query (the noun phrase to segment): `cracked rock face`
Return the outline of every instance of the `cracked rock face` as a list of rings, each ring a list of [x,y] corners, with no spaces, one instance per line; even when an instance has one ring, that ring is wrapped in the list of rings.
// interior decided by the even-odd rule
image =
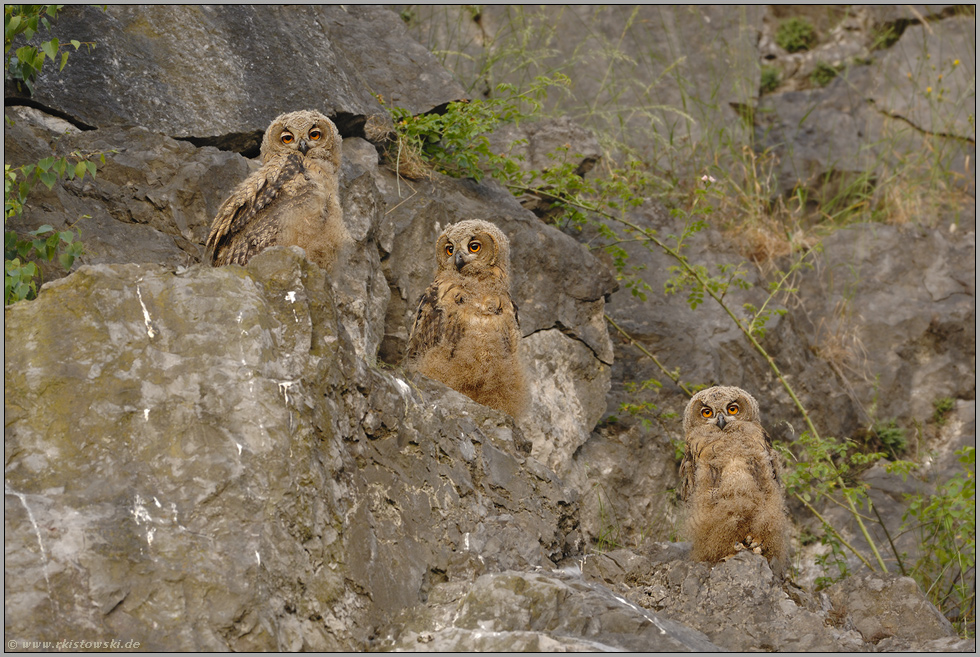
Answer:
[[[379,7],[71,7],[55,23],[54,37],[96,41],[96,50],[74,52],[64,72],[45,71],[33,103],[65,118],[28,106],[8,93],[5,160],[14,166],[76,151],[106,153],[96,177],[35,187],[23,215],[7,225],[23,234],[42,224],[79,228],[86,250],[69,275],[46,264],[40,298],[5,308],[5,639],[137,637],[153,650],[765,650],[968,650],[905,579],[861,576],[818,595],[775,585],[765,561],[746,554],[713,567],[690,563],[684,544],[648,544],[677,526],[670,420],[650,430],[623,417],[618,404],[636,398],[626,384],[663,376],[617,334],[610,340],[606,314],[691,380],[724,379],[768,398],[767,427],[779,439],[792,439],[790,400],[717,309],[691,313],[684,298],[653,296],[640,307],[596,256],[594,236],[572,237],[541,222],[499,185],[439,177],[423,182],[400,180],[382,166],[363,126],[384,112],[377,98],[423,113],[465,95],[431,53],[408,37],[397,14]],[[774,319],[765,346],[809,384],[802,393],[826,431],[846,436],[875,387],[847,390],[818,350],[834,337],[860,339],[880,371],[882,410],[926,414],[935,395],[958,397],[930,476],[942,480],[956,447],[975,443],[974,235],[861,226],[838,232],[800,283],[814,312],[804,320]],[[434,276],[433,242],[444,226],[465,219],[491,220],[511,238],[514,286],[533,392],[530,417],[520,424],[437,383],[399,369],[417,299]],[[271,249],[243,267],[210,268],[200,265],[209,224],[222,200],[259,164],[237,153],[253,150],[272,116],[312,104],[334,117],[345,134],[340,199],[355,246],[345,269],[328,279],[296,249]],[[836,86],[782,95],[769,135],[792,148],[779,154],[793,176],[867,165],[884,111],[944,121],[963,137],[960,107],[928,116],[921,101],[860,84],[877,106]],[[719,64],[756,90],[758,9],[646,7],[633,24],[666,62],[691,43],[710,46],[677,62],[691,92],[713,93]],[[523,127],[529,160],[541,164],[550,145],[569,142],[588,164],[598,144],[568,120]],[[971,33],[963,25],[909,24],[896,52],[874,60],[901,78],[918,39],[947,46]],[[690,241],[707,264],[741,260],[724,235],[710,228]],[[746,128],[730,109],[743,99],[726,87],[697,124]],[[636,250],[653,290],[662,291],[669,262]],[[875,469],[867,476],[882,507],[905,491]],[[639,223],[677,233],[666,213],[650,202],[633,216]],[[592,547],[638,540],[648,548],[582,557]],[[632,9],[602,9],[615,36]],[[512,10],[490,7],[480,30]],[[664,411],[683,396],[666,382]],[[589,9],[571,8],[562,16],[576,23]],[[756,290],[731,298],[758,304]],[[561,47],[580,42],[570,29]],[[841,157],[825,156],[832,139]]]
[[[259,255],[245,268],[193,266],[178,273],[158,265],[89,265],[47,287],[39,299],[4,311],[8,340],[5,361],[5,457],[6,637],[71,636],[87,641],[112,636],[140,637],[146,648],[164,650],[350,650],[363,648],[374,629],[401,608],[415,604],[438,582],[506,568],[526,570],[548,566],[562,556],[575,505],[553,474],[517,449],[521,434],[509,418],[432,382],[413,383],[363,362],[342,330],[330,289],[297,249],[274,248]]]
[[[374,6],[279,6],[165,5],[143,7],[111,5],[104,9],[69,5],[52,24],[51,35],[66,44],[71,39],[96,44],[72,53],[71,62],[62,72],[51,66],[37,79],[33,101],[72,117],[78,124],[101,128],[110,125],[141,125],[171,137],[189,138],[238,151],[257,150],[261,135],[272,119],[284,111],[313,107],[334,119],[344,136],[363,135],[364,117],[386,114],[372,90],[385,92],[385,102],[421,112],[466,95],[423,47],[409,37],[395,13]],[[277,93],[260,93],[273,88]]]

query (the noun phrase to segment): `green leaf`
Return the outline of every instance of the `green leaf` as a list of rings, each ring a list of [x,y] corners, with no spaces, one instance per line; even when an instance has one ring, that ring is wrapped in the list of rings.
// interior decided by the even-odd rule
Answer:
[[[17,34],[18,28],[22,21],[22,17],[18,15],[8,16],[5,15],[5,39],[10,40],[13,35]]]
[[[60,43],[57,38],[54,38],[49,41],[42,43],[41,48],[42,52],[52,60],[55,60],[58,52]]]
[[[33,68],[33,63],[37,54],[37,50],[32,46],[23,46],[15,51],[17,59],[29,67]]]
[[[38,176],[41,181],[48,189],[52,188],[57,179],[57,174],[53,172],[49,171],[44,171]]]
[[[89,170],[87,165],[89,164],[88,162],[83,160],[78,162],[75,166],[74,170],[74,174],[77,178],[82,179],[85,173]],[[94,176],[94,172],[92,175]]]
[[[59,68],[59,72],[63,70],[67,63],[68,59],[68,54],[70,54],[66,51],[62,53],[61,62]]]

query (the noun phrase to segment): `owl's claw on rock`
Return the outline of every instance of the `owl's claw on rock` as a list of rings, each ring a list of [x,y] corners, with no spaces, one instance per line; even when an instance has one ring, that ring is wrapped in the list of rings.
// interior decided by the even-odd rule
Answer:
[[[735,553],[726,558],[726,559],[743,550],[749,549],[755,554],[762,554],[761,543],[755,539],[751,535],[747,535],[743,541],[736,542],[733,547]]]

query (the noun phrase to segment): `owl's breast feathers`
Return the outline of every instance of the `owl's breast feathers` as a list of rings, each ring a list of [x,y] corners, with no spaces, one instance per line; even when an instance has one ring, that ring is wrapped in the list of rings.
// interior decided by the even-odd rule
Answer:
[[[727,472],[747,471],[761,488],[769,488],[772,484],[778,487],[780,479],[776,464],[776,459],[769,435],[762,427],[754,423],[735,420],[727,423],[724,429],[719,429],[710,424],[691,432],[688,438],[680,468],[682,488],[682,499],[686,500],[696,488],[696,482],[700,479],[716,490]]]
[[[416,313],[406,356],[409,361],[415,360],[434,348],[441,347],[447,349],[451,358],[461,341],[477,333],[476,327],[480,324],[499,325],[503,327],[518,326],[517,307],[506,292],[485,291],[479,292],[470,289],[465,280],[461,281],[438,277],[420,298]],[[488,333],[499,335],[506,353],[516,352],[517,342],[510,329]]]
[[[212,265],[217,266],[234,263],[243,265],[254,255],[263,249],[276,244],[281,227],[275,212],[267,211],[283,194],[284,188],[299,180],[305,181],[309,179],[306,160],[297,153],[283,153],[272,158],[238,186],[219,209],[213,221],[206,245]]]

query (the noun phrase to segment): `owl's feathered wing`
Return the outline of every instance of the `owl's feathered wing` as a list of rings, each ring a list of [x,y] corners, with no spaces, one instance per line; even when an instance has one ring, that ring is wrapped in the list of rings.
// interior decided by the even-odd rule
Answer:
[[[212,223],[206,244],[211,264],[215,266],[234,264],[245,265],[252,256],[276,243],[282,226],[276,208],[277,201],[283,198],[283,190],[305,179],[306,167],[303,158],[297,153],[283,153],[272,158],[239,185],[220,207]]]
[[[408,362],[412,362],[435,346],[442,340],[448,337],[446,329],[447,323],[446,312],[440,304],[440,286],[438,280],[431,284],[419,300],[410,334],[406,358]],[[460,332],[459,317],[454,320],[456,332]]]

